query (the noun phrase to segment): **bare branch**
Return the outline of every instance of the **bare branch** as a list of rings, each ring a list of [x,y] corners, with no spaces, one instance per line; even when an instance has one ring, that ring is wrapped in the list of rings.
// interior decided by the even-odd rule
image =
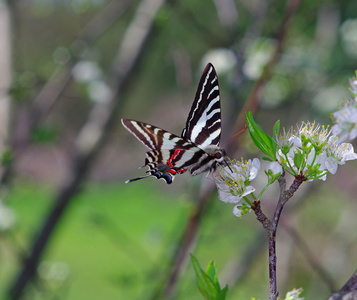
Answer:
[[[13,300],[20,298],[27,284],[35,275],[37,265],[45,248],[48,243],[50,237],[73,196],[79,191],[79,186],[86,174],[104,141],[106,137],[107,130],[112,124],[117,110],[122,102],[120,97],[122,92],[123,85],[127,82],[137,64],[150,32],[157,12],[165,0],[143,0],[139,6],[135,15],[118,50],[118,54],[113,64],[113,71],[111,72],[110,85],[113,93],[106,99],[100,99],[103,101],[97,101],[86,123],[83,127],[77,138],[75,145],[75,154],[72,159],[71,168],[71,174],[63,184],[56,197],[54,206],[39,232],[38,236],[33,245],[29,256],[24,265],[23,269],[11,287],[10,295]],[[121,69],[117,64],[122,64],[125,60],[125,68]],[[138,33],[130,39],[129,34]],[[135,44],[131,41],[136,39]],[[87,137],[91,137],[90,141]]]
[[[31,131],[42,121],[45,116],[49,114],[58,101],[60,97],[72,78],[72,70],[79,58],[72,57],[70,61],[65,65],[58,66],[33,100],[30,106],[17,114],[15,122],[15,127],[12,140],[12,146],[17,157],[21,155],[22,151],[29,141]],[[87,23],[75,41],[80,41],[89,45],[101,36],[121,15],[126,9],[130,1],[113,1]],[[9,174],[12,164],[8,164],[0,181],[3,182]]]
[[[357,270],[356,270],[349,279],[343,287],[338,291],[333,293],[328,299],[329,300],[353,300],[357,298]]]

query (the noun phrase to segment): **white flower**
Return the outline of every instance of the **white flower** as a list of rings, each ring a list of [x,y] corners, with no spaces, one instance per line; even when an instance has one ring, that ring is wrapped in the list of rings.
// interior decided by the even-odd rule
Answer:
[[[237,203],[244,197],[254,192],[255,188],[249,184],[257,175],[259,171],[260,167],[260,163],[259,159],[255,158],[252,160],[230,161],[228,166],[223,167],[219,167],[214,175],[214,177],[218,190],[220,200],[227,203]]]
[[[339,109],[339,110],[333,113],[332,116],[335,124],[332,128],[332,133],[335,135],[340,137],[340,140],[344,140],[348,138],[351,140],[355,139],[357,136],[357,78],[352,78],[349,80],[350,84],[350,91],[354,99],[346,99]]]
[[[334,120],[335,124],[331,129],[333,135],[340,137],[340,140],[345,140],[347,137],[351,140],[357,138],[357,109],[353,103],[348,103],[346,102],[344,106],[339,110],[333,113],[332,116]]]
[[[280,135],[276,135],[275,138],[275,142],[277,146],[278,149],[281,149],[282,153],[286,154],[290,150],[292,146],[294,141],[293,138],[295,137],[294,133],[294,129],[292,128],[286,132],[284,127],[283,129],[283,133]]]
[[[357,154],[355,152],[354,154],[354,149],[351,143],[343,143],[341,144],[340,144],[336,151],[336,156],[341,158],[340,160],[340,164],[344,164],[346,161],[353,160],[357,158]]]
[[[328,126],[321,126],[318,124],[307,122],[301,125],[297,130],[290,131],[289,140],[289,148],[281,149],[277,148],[276,158],[279,163],[290,173],[295,176],[304,176],[306,180],[311,180],[318,179],[325,180],[328,172],[334,174],[337,169],[337,164],[341,164],[343,160],[341,155],[338,151],[341,139],[335,136],[331,136],[331,131]],[[351,149],[348,147],[348,152],[352,159],[354,156],[354,152],[350,153]],[[273,178],[269,178],[270,182]]]
[[[219,198],[222,202],[229,203],[238,203],[243,197],[248,195],[254,192],[255,188],[251,186],[245,186],[243,181],[237,181],[233,187],[226,186],[222,185],[218,188]]]
[[[353,145],[349,143],[345,143],[339,144],[335,141],[336,142],[331,142],[330,147],[326,150],[326,154],[325,158],[324,163],[325,168],[332,174],[335,174],[339,165],[344,165],[346,161],[357,159],[357,155],[354,151]]]

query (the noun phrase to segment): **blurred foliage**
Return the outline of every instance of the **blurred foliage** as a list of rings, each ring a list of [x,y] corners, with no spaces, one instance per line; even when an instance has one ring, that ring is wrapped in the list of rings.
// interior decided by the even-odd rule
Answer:
[[[9,193],[3,186],[3,201],[16,215],[16,223],[0,233],[0,298],[4,299],[11,282],[21,266],[21,261],[51,205],[54,192],[63,180],[75,137],[86,119],[91,107],[107,91],[106,80],[121,41],[141,1],[75,0],[49,1],[34,0],[30,1],[8,1],[12,15],[12,39],[13,85],[10,94],[13,100],[12,114],[14,121],[26,124],[21,112],[29,110],[35,98],[56,70],[68,71],[74,76],[50,112],[32,133],[31,143],[17,153],[5,152],[6,161],[15,158],[14,177]],[[155,180],[125,185],[120,183],[143,170],[136,170],[144,161],[144,148],[118,124],[80,193],[74,200],[55,233],[38,270],[40,280],[31,286],[27,299],[150,299],[164,279],[166,268],[194,202],[192,197],[202,178],[193,178],[186,174],[178,177],[172,187]],[[138,65],[122,96],[125,101],[117,116],[138,119],[179,133],[184,125],[203,66],[209,60],[217,67],[222,99],[223,135],[228,137],[228,124],[233,124],[254,84],[261,76],[279,40],[278,33],[289,1],[239,0],[190,1],[167,1],[158,13],[152,34]],[[329,115],[348,94],[348,78],[353,76],[357,65],[357,0],[312,0],[301,2],[297,11],[286,25],[286,37],[278,60],[261,93],[261,99],[254,118],[269,135],[277,118],[285,128],[307,119],[330,124]],[[340,168],[337,175],[329,178],[327,184],[311,187],[289,214],[290,220],[307,241],[309,246],[339,285],[343,284],[355,268],[357,248],[356,235],[355,169]],[[214,196],[203,218],[195,254],[204,265],[213,258],[222,274],[218,274],[222,286],[234,277],[238,262],[249,256],[246,252],[259,235],[260,225],[251,214],[240,220],[232,216],[230,208]],[[286,232],[282,229],[278,237],[278,282],[281,293],[303,286],[305,299],[325,299],[331,292],[311,267]],[[265,244],[238,285],[230,281],[227,299],[267,298],[268,285],[267,254]],[[123,13],[105,18],[108,23],[95,40],[89,40],[100,26],[99,20],[89,36],[82,36],[82,29],[109,5],[123,5],[129,3]],[[198,299],[194,271],[187,267],[180,278],[176,299]],[[241,141],[238,155],[253,155],[256,149],[244,134]],[[36,147],[32,143],[46,142],[50,147]],[[230,4],[232,8],[224,11],[219,10]]]
[[[48,143],[52,142],[56,139],[57,135],[57,129],[50,126],[43,126],[35,128],[34,129],[32,133],[32,142],[37,143]]]

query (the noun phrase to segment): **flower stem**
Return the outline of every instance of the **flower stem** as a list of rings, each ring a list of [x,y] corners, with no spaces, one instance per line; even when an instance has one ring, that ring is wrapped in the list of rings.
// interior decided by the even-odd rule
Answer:
[[[267,189],[270,185],[270,183],[268,183],[262,190],[257,199],[259,202],[260,200],[260,199],[263,194]]]
[[[243,199],[251,208],[253,206],[252,202],[246,197],[243,197]]]

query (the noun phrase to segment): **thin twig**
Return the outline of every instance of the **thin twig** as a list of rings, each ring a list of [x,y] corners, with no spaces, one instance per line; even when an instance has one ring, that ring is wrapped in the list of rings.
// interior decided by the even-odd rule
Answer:
[[[12,140],[12,147],[17,159],[23,153],[30,140],[30,134],[35,127],[48,115],[59,100],[63,92],[72,79],[73,68],[78,60],[84,58],[72,57],[66,65],[59,65],[52,73],[50,77],[32,101],[30,105],[17,112]],[[130,1],[113,1],[89,21],[83,28],[75,40],[90,46],[124,13]],[[8,163],[0,179],[0,183],[8,181],[11,174],[12,163]]]
[[[285,173],[284,171],[283,174],[278,178],[280,189],[280,195],[272,221],[267,218],[261,210],[259,201],[255,201],[252,208],[256,215],[258,220],[267,231],[269,242],[269,284],[270,288],[269,297],[270,300],[276,300],[278,296],[277,285],[277,277],[276,268],[277,264],[276,249],[276,234],[279,222],[284,206],[291,197],[292,197],[299,187],[306,179],[304,176],[296,176],[292,184],[288,190],[285,190],[286,186]]]

